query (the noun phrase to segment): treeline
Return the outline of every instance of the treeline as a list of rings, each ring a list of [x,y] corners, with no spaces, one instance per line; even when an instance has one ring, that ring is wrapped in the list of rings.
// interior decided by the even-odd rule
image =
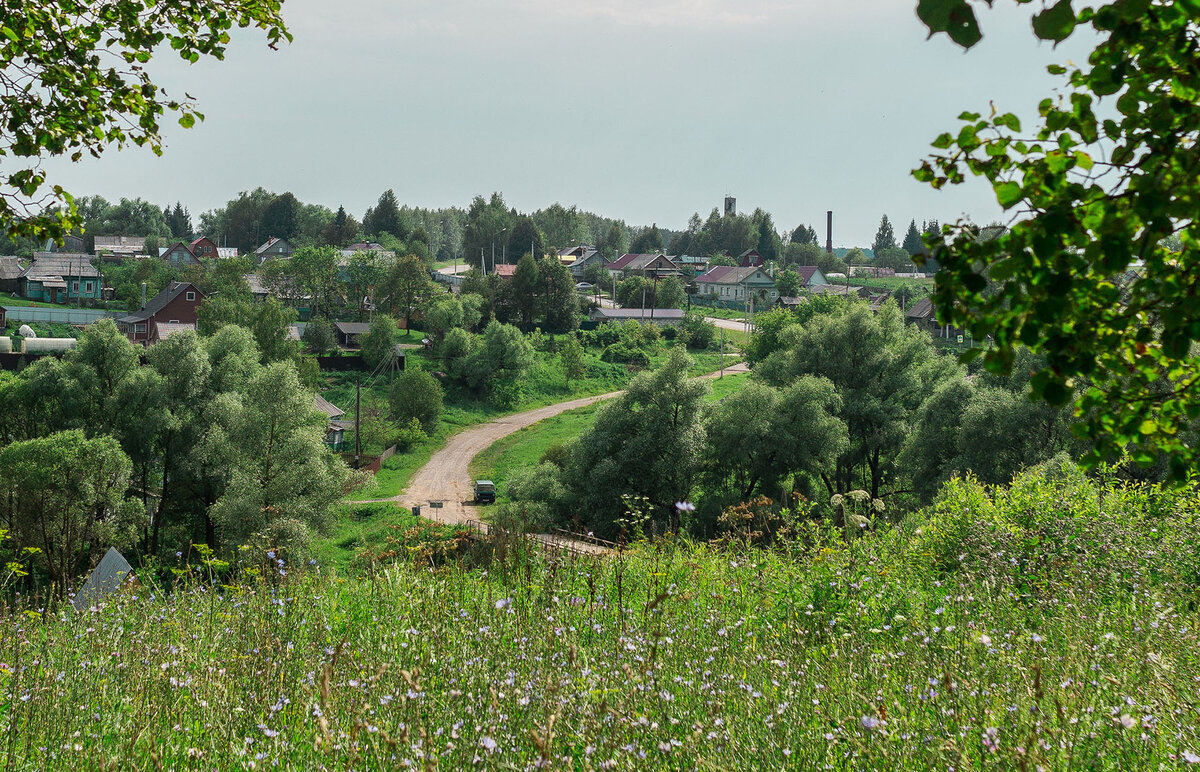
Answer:
[[[903,511],[931,500],[943,482],[968,473],[985,483],[1007,483],[1020,469],[1064,453],[1076,456],[1089,449],[1072,436],[1073,411],[1028,399],[1028,373],[1037,366],[1030,353],[1015,364],[1010,378],[966,370],[954,356],[941,354],[927,334],[906,322],[892,302],[875,315],[865,304],[828,296],[813,299],[798,312],[779,310],[760,314],[748,354],[754,367],[751,383],[715,406],[704,403],[705,384],[687,379],[687,357],[679,351],[663,369],[638,376],[625,395],[603,408],[593,426],[575,440],[547,454],[538,467],[510,476],[509,498],[499,515],[506,523],[535,528],[558,524],[583,527],[609,537],[683,529],[701,538],[719,534],[733,511],[753,506],[777,510],[797,493],[820,505],[863,499],[870,513]],[[1153,476],[1155,471],[1130,467],[1127,473]]]
[[[0,453],[0,525],[9,535],[4,547],[24,555],[40,579],[53,581],[60,589],[112,545],[143,560],[189,550],[192,543],[205,544],[225,560],[238,560],[236,548],[245,544],[288,548],[296,560],[305,555],[311,529],[320,526],[354,479],[347,466],[322,443],[328,417],[315,410],[313,392],[304,386],[291,359],[273,360],[262,351],[251,329],[224,324],[204,338],[190,332],[177,334],[142,353],[107,319],[85,329],[76,348],[60,359],[42,358],[18,373],[0,373],[0,435],[7,441]]]

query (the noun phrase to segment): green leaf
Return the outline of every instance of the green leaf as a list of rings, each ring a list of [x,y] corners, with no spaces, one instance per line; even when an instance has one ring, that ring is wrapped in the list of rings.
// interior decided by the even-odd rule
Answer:
[[[930,31],[930,37],[939,32],[944,32],[956,43],[964,48],[971,48],[982,38],[974,12],[965,0],[918,0],[917,15]]]
[[[1146,419],[1139,425],[1139,432],[1143,435],[1150,435],[1155,433],[1158,429],[1157,423],[1151,419]]]
[[[185,128],[193,128],[196,119],[189,113],[185,113],[180,116],[178,123]]]
[[[1032,21],[1034,33],[1043,40],[1052,40],[1056,43],[1063,41],[1072,33],[1076,23],[1076,16],[1071,6],[1071,0],[1061,0],[1053,6],[1035,15]]]
[[[1005,209],[1009,209],[1022,199],[1022,189],[1020,185],[1012,180],[998,185],[995,189],[998,203]]]

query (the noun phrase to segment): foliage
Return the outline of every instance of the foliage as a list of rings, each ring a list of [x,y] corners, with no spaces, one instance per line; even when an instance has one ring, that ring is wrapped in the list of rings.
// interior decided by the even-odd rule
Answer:
[[[774,352],[761,363],[757,371],[770,384],[781,386],[792,383],[799,375],[815,375],[831,380],[843,400],[837,416],[846,422],[850,444],[840,456],[834,469],[820,473],[829,495],[859,488],[867,489],[872,498],[878,498],[885,484],[893,481],[897,459],[923,402],[941,381],[956,375],[953,367],[935,353],[929,338],[923,332],[905,324],[898,309],[890,302],[876,316],[863,303],[853,303],[841,314],[819,314],[782,339],[788,347]]]
[[[329,321],[321,317],[317,317],[310,320],[305,327],[302,340],[308,352],[317,355],[323,355],[337,349],[337,342],[333,326]]]
[[[994,109],[988,117],[966,111],[958,134],[944,133],[933,144],[939,152],[914,172],[915,176],[937,188],[964,182],[967,173],[987,179],[1000,205],[1016,215],[1010,229],[985,241],[963,222],[930,241],[940,266],[935,300],[942,319],[968,329],[977,340],[991,335],[995,345],[980,354],[990,372],[1008,372],[1020,344],[1045,355],[1045,364],[1032,381],[1033,393],[1053,405],[1064,405],[1076,392],[1081,431],[1097,446],[1084,460],[1091,466],[1131,445],[1137,459],[1149,463],[1159,450],[1170,453],[1172,474],[1179,480],[1194,468],[1198,450],[1182,430],[1200,415],[1200,404],[1191,393],[1200,379],[1194,344],[1200,337],[1192,255],[1198,240],[1193,140],[1200,127],[1195,3],[1113,0],[1075,11],[1069,2],[1055,3],[1032,16],[1035,36],[1057,42],[1090,25],[1096,41],[1085,65],[1050,66],[1051,74],[1065,77],[1060,96],[1041,101],[1037,128],[1025,133],[1017,116]],[[969,49],[982,37],[973,10],[964,0],[923,0],[918,11],[932,33],[943,31]],[[1162,242],[1179,235],[1182,252],[1174,253]],[[1112,107],[1096,108],[1105,97],[1116,97]]]
[[[597,533],[617,534],[617,521],[625,511],[622,493],[648,497],[652,521],[662,528],[678,528],[674,503],[687,497],[699,471],[703,452],[704,430],[700,420],[701,401],[708,388],[705,384],[687,379],[690,360],[681,348],[674,348],[659,370],[639,374],[630,384],[626,393],[601,409],[593,426],[582,434],[570,450],[563,476],[571,509],[590,513]]]
[[[399,425],[403,426],[416,419],[426,434],[432,434],[436,428],[442,412],[443,402],[443,390],[441,384],[430,374],[420,369],[412,368],[404,371],[398,375],[390,389],[389,401],[392,417]]]
[[[513,305],[521,323],[527,325],[531,324],[534,318],[534,311],[540,286],[540,276],[537,262],[533,256],[528,254],[521,257],[516,266],[511,282]]]
[[[872,253],[877,261],[886,250],[898,248],[893,227],[885,213],[882,218],[878,229],[872,243]]]
[[[538,291],[537,304],[537,311],[547,330],[554,332],[571,332],[579,327],[579,303],[574,280],[567,269],[557,257],[549,256],[540,261],[538,272],[541,286]]]
[[[702,313],[692,312],[685,315],[680,327],[688,347],[696,349],[708,349],[713,345],[717,337],[717,330],[716,325],[708,321]]]
[[[412,327],[410,323],[414,313],[425,305],[431,297],[440,291],[433,283],[423,262],[414,255],[398,257],[388,268],[380,282],[377,303],[380,308],[404,319],[406,329]]]
[[[79,222],[71,196],[58,185],[48,185],[39,160],[46,156],[68,156],[76,162],[86,155],[99,156],[109,145],[147,145],[158,155],[163,150],[159,122],[165,111],[179,112],[179,124],[188,129],[202,117],[191,98],[172,100],[151,79],[145,65],[160,46],[173,48],[183,60],[195,63],[203,56],[223,59],[231,28],[257,27],[265,30],[270,47],[290,37],[283,24],[278,4],[240,0],[213,0],[187,5],[145,3],[141,0],[109,0],[99,5],[62,4],[41,2],[8,4],[0,32],[0,113],[10,117],[0,154],[21,160],[8,169],[0,191],[0,232],[37,239],[59,238]],[[65,208],[47,206],[59,201]]]
[[[780,295],[784,297],[794,297],[798,296],[802,285],[802,281],[799,274],[790,268],[781,271],[775,280],[775,286]]]
[[[921,254],[924,250],[924,246],[921,232],[918,230],[914,219],[910,221],[910,225],[903,240],[902,249],[911,256]]]
[[[342,495],[351,475],[342,460],[325,451],[323,441],[327,418],[314,409],[311,394],[302,389],[291,364],[273,363],[260,371],[248,382],[242,404],[233,412],[228,430],[237,432],[238,442],[231,448],[226,491],[212,506],[212,515],[224,544],[231,548],[248,542],[252,535],[260,534],[272,545],[302,550],[310,528],[325,528],[329,509]]]
[[[70,430],[8,444],[0,450],[0,468],[6,470],[0,485],[0,514],[16,544],[36,548],[33,558],[61,594],[71,580],[109,546],[118,545],[123,548],[133,543],[139,530],[145,525],[140,507],[124,498],[131,472],[131,462],[115,438],[102,435],[90,440],[80,430]]]
[[[389,316],[385,314],[376,314],[369,324],[369,329],[360,337],[361,352],[365,363],[373,370],[392,357],[392,351],[395,343],[396,327],[395,321]]]
[[[369,236],[379,237],[385,234],[389,234],[399,239],[406,239],[409,232],[401,214],[397,199],[393,190],[389,189],[381,194],[376,204],[366,212],[363,218],[363,230]]]
[[[583,377],[587,371],[582,348],[577,337],[573,335],[568,335],[559,352],[560,361],[565,381],[569,387],[571,380]]]
[[[650,254],[660,252],[664,249],[665,245],[662,234],[655,224],[648,228],[644,228],[639,232],[634,235],[630,245],[630,252],[638,254]]]

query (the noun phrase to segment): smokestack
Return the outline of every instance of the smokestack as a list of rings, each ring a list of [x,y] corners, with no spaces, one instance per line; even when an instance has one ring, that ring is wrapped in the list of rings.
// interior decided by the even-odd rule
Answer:
[[[827,253],[832,254],[833,250],[832,243],[832,233],[833,211],[828,209],[827,214],[827,236],[826,249]]]
[[[146,305],[147,299],[147,283],[142,281],[141,288],[141,306],[143,309]]]

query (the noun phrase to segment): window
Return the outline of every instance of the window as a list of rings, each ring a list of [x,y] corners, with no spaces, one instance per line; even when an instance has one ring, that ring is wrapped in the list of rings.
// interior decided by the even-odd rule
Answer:
[[[78,295],[79,293],[79,282],[75,281],[72,285],[72,293]]]
[[[172,319],[168,321],[170,322],[168,323],[174,324],[178,324],[180,320],[176,319]]]
[[[192,291],[186,292],[186,301],[194,301],[196,298],[196,293]]]
[[[146,323],[142,323],[135,323],[134,328],[135,333],[146,333]]]
[[[85,293],[90,294],[93,292],[93,283],[90,281],[85,282]]]

